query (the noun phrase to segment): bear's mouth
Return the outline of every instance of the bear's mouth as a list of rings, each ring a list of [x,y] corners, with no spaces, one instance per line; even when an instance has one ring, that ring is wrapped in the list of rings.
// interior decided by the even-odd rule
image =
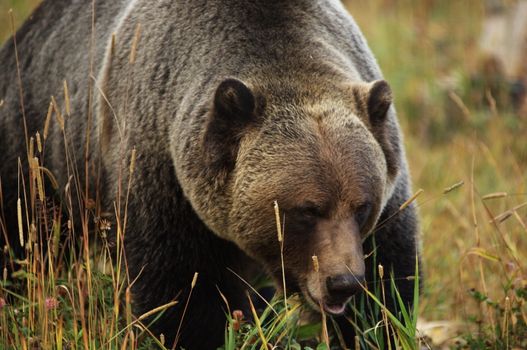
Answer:
[[[307,290],[304,294],[307,301],[314,309],[320,312],[321,307],[326,313],[334,316],[338,316],[342,315],[345,311],[348,302],[350,298],[345,298],[347,299],[338,301],[336,300],[325,300],[321,302],[316,299],[318,298],[313,297],[311,293]]]
[[[342,315],[345,311],[347,303],[347,301],[346,301],[342,303],[334,303],[324,302],[323,305],[324,311],[332,315],[337,316]]]

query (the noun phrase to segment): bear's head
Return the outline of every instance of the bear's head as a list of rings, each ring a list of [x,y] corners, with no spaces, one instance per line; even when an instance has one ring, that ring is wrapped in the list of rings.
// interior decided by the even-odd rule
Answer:
[[[315,309],[321,306],[330,314],[340,314],[351,296],[361,289],[365,273],[363,238],[374,228],[384,206],[392,193],[398,171],[400,154],[398,130],[394,120],[390,86],[384,81],[347,84],[318,97],[297,95],[278,86],[265,90],[234,79],[226,79],[217,87],[212,108],[202,138],[202,150],[210,183],[222,189],[222,195],[206,204],[224,209],[215,211],[223,218],[210,218],[210,214],[204,214],[205,222],[218,235],[234,242],[245,252],[263,265],[281,287],[282,263],[273,203],[278,203],[283,235],[283,259],[287,291],[299,291]],[[319,269],[314,269],[313,256],[317,257]],[[280,92],[271,94],[264,92],[275,89]]]

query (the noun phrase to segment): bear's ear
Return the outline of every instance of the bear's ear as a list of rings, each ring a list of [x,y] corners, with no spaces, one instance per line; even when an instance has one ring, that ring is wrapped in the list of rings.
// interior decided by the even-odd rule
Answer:
[[[210,114],[203,141],[204,156],[208,166],[212,167],[218,170],[231,170],[234,166],[238,150],[239,142],[242,136],[248,128],[256,123],[259,100],[250,88],[242,82],[236,79],[230,78],[221,82],[215,92],[212,110]]]
[[[388,83],[383,80],[378,80],[371,83],[365,84],[359,84],[354,86],[354,93],[357,106],[365,120],[364,121],[382,148],[385,156],[388,169],[388,174],[392,179],[396,176],[399,166],[398,162],[401,152],[397,135],[397,131],[393,129],[393,125],[387,122],[389,110],[393,102],[392,91]]]
[[[372,126],[378,126],[383,123],[386,119],[388,111],[393,101],[391,88],[388,83],[384,80],[377,80],[372,83],[367,95],[367,112]]]
[[[236,79],[230,78],[221,82],[216,90],[214,98],[214,109],[217,114],[238,123],[243,123],[251,117],[255,109],[255,97],[251,89],[242,82]]]

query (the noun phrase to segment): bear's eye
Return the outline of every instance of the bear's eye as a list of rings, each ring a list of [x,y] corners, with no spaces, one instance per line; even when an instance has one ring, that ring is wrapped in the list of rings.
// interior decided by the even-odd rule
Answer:
[[[323,212],[322,208],[318,206],[311,202],[307,202],[302,205],[295,207],[292,211],[297,220],[303,220],[312,221],[323,216]]]
[[[313,205],[308,205],[304,206],[298,207],[295,210],[296,214],[307,218],[313,218],[320,217],[321,215],[321,209]]]
[[[358,207],[355,211],[355,219],[358,225],[360,230],[362,231],[368,220],[371,212],[371,205],[368,201]]]
[[[322,209],[314,204],[309,202],[298,206],[292,207],[286,210],[286,223],[285,225],[287,232],[294,233],[302,236],[308,233],[311,233],[315,228],[319,219],[323,217],[324,213]]]

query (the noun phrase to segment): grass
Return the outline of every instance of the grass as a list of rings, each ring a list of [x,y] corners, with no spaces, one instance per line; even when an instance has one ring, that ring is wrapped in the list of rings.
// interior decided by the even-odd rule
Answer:
[[[19,18],[19,25],[24,17],[25,18],[30,14],[32,10],[37,4],[41,2],[40,0],[0,0],[0,41],[3,43],[12,33],[10,23],[10,19],[9,10],[12,10],[15,15],[18,20]]]
[[[406,136],[405,142],[415,187],[425,191],[416,201],[420,210],[423,244],[424,292],[415,301],[415,309],[407,310],[401,305],[399,318],[394,318],[383,307],[383,291],[393,287],[389,279],[370,290],[371,295],[355,301],[358,318],[351,321],[362,330],[356,345],[363,348],[384,348],[386,331],[397,333],[398,345],[407,350],[421,345],[437,348],[444,346],[463,349],[510,349],[527,347],[527,206],[522,206],[527,200],[527,119],[490,93],[481,70],[481,56],[477,44],[483,17],[483,5],[478,1],[355,0],[347,4],[365,35],[395,93],[397,110]],[[107,236],[110,232],[106,222],[99,222],[95,237],[79,247],[69,241],[70,249],[58,249],[61,245],[28,245],[28,256],[15,276],[16,287],[3,275],[0,294],[0,344],[7,348],[27,349],[36,347],[57,349],[78,348],[146,349],[171,347],[149,333],[144,315],[132,315],[126,276],[120,267],[124,264],[121,254],[111,255]],[[264,344],[293,349],[326,349],[328,340],[338,349],[338,336],[327,337],[320,320],[305,323],[302,306],[294,295],[287,299],[275,299],[265,311],[254,310],[254,322],[249,322],[234,310],[229,310],[224,349],[261,349]],[[27,233],[48,232],[56,242],[59,235],[72,232],[71,224],[60,221],[59,204],[47,201],[45,206],[39,205],[38,181],[47,181],[47,175],[36,167],[31,181],[37,185],[28,187],[28,203],[34,203],[22,217],[37,217],[38,210],[45,210],[49,219],[34,226],[26,225]],[[12,8],[17,20],[27,16],[37,0],[0,0],[0,37],[6,39],[9,33],[7,9]],[[122,253],[122,217],[115,222],[117,251]],[[430,338],[420,344],[417,336],[427,333]],[[151,312],[157,316],[171,304]],[[507,80],[503,78],[502,89],[507,90]],[[35,146],[35,157],[41,157]]]

